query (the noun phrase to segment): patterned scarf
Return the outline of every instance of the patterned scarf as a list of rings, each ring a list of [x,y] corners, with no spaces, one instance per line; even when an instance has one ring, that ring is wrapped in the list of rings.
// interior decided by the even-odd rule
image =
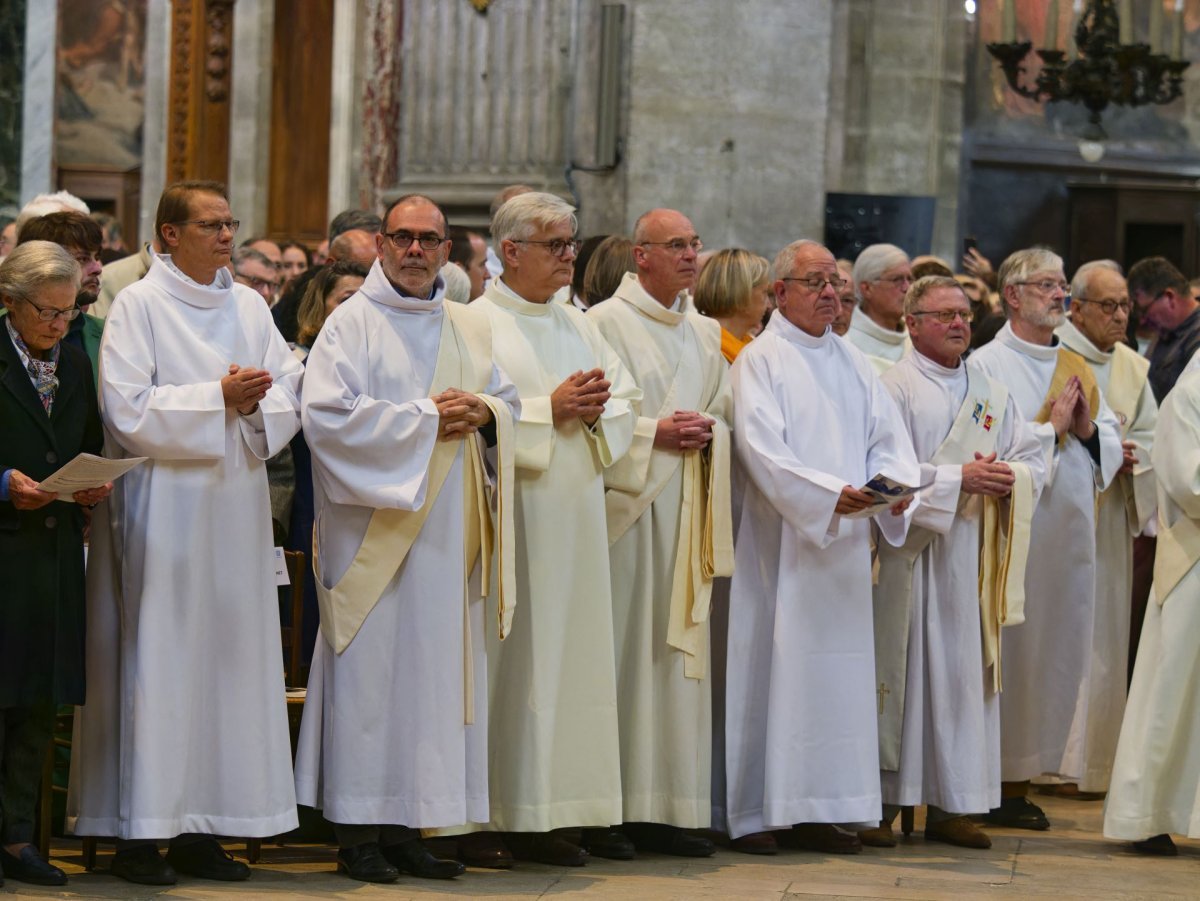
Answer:
[[[59,386],[59,379],[55,375],[61,346],[57,343],[51,351],[49,360],[41,360],[34,358],[23,340],[12,324],[10,317],[5,317],[5,324],[12,341],[48,415],[50,414],[56,391]]]

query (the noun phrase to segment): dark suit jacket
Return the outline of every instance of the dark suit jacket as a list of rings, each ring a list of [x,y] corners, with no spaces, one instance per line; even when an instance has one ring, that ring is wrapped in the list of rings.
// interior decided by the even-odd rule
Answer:
[[[29,706],[36,703],[77,704],[84,703],[84,602],[83,511],[74,503],[56,501],[35,511],[19,511],[10,501],[0,501],[0,708]],[[5,327],[0,323],[0,471],[12,468],[35,480],[44,479],[81,452],[101,453],[103,436],[91,363],[79,348],[62,344],[57,373],[60,382],[50,417],[46,413]]]

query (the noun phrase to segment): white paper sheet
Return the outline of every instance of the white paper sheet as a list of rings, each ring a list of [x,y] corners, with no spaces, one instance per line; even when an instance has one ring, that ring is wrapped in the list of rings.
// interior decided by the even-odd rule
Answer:
[[[79,455],[43,481],[37,486],[41,490],[58,494],[60,500],[69,501],[74,493],[83,490],[98,488],[118,478],[149,458],[139,457],[120,459],[109,459],[85,453]]]

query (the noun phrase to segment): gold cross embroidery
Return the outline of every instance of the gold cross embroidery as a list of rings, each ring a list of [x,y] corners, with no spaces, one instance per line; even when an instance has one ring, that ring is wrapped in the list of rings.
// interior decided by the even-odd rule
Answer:
[[[886,688],[885,683],[880,682],[877,690],[878,702],[878,713],[881,717],[884,712],[884,700],[886,695],[890,694],[890,690]]]

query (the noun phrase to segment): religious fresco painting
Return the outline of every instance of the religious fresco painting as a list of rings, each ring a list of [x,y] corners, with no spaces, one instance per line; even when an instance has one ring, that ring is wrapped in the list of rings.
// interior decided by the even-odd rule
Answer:
[[[127,170],[141,166],[144,113],[144,42],[148,0],[73,0],[59,8],[55,154],[58,165],[89,166]]]
[[[1081,104],[1043,103],[1020,96],[1009,87],[995,60],[986,50],[987,43],[1016,39],[1033,41],[1033,51],[1025,58],[1023,84],[1034,83],[1041,65],[1035,51],[1047,47],[1050,40],[1073,59],[1075,26],[1087,3],[1082,0],[979,0],[974,18],[974,41],[969,49],[970,59],[966,121],[977,134],[1040,143],[1077,140],[1086,125],[1088,112]],[[1184,97],[1169,104],[1130,108],[1111,106],[1104,112],[1104,127],[1112,141],[1133,145],[1173,146],[1181,150],[1200,141],[1200,67],[1193,65],[1185,74]],[[1200,59],[1200,0],[1140,0],[1116,3],[1123,20],[1131,10],[1130,25],[1123,25],[1124,42],[1146,42],[1162,53],[1182,53],[1183,59]],[[1153,4],[1161,5],[1161,14],[1151,9]]]
[[[21,170],[23,97],[24,81],[24,24],[26,12],[26,0],[11,0],[0,4],[0,216],[15,217],[19,203]]]

